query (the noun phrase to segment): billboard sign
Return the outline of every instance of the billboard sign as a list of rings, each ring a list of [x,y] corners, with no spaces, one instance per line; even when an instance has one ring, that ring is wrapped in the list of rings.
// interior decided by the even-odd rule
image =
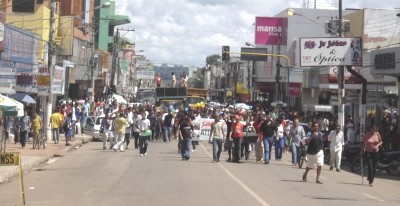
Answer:
[[[141,70],[137,71],[137,79],[144,79],[153,80],[155,75],[155,72],[153,71],[152,71]]]
[[[296,97],[300,97],[301,95],[301,83],[299,83],[289,82],[288,89],[288,96]]]
[[[287,39],[287,18],[271,17],[256,17],[255,26],[255,44],[270,45],[286,45]]]
[[[267,48],[254,48],[242,47],[241,50],[242,55],[241,53],[240,59],[246,61],[246,60],[251,61],[267,61],[267,55],[261,55],[263,54],[267,54]],[[250,53],[255,53],[253,54],[248,54]]]
[[[17,82],[16,75],[16,69],[12,67],[1,67],[0,70],[0,90],[2,94],[15,94],[16,92],[16,88],[15,90],[16,84],[16,80]]]
[[[53,71],[53,75],[52,92],[54,94],[59,94],[63,95],[64,94],[65,78],[65,71],[64,67],[59,66],[55,66]]]
[[[362,66],[362,52],[361,37],[349,38],[333,37],[335,38],[300,38],[300,67],[323,66]]]

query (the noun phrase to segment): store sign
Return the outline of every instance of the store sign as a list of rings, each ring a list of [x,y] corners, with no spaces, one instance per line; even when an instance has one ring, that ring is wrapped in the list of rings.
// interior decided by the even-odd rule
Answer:
[[[288,96],[298,97],[301,96],[301,83],[295,83],[291,82],[293,83],[289,83],[288,88]]]
[[[287,39],[287,18],[269,17],[256,17],[255,24],[255,44],[268,45],[286,45]]]
[[[361,38],[339,38],[300,38],[300,66],[304,67],[317,66],[362,66],[362,51]]]
[[[150,71],[140,70],[138,71],[137,72],[137,79],[144,79],[153,80],[155,77],[155,73],[154,71]]]
[[[1,68],[0,69],[0,90],[2,94],[15,94],[16,92],[15,88],[17,79],[16,78],[16,69],[11,67],[3,67]]]

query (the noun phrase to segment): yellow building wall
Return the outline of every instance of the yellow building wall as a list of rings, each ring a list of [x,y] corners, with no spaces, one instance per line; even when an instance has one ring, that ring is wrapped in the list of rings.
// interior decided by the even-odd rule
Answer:
[[[50,9],[43,5],[35,9],[35,13],[7,13],[6,23],[10,24],[19,28],[33,32],[39,35],[40,39],[42,40],[40,46],[40,51],[37,57],[43,60],[48,58],[45,56],[47,53],[47,46],[49,38],[50,24]],[[59,13],[58,4],[56,4],[54,19],[55,20],[54,25],[55,25],[54,30],[54,37],[57,37],[57,27],[59,20]]]

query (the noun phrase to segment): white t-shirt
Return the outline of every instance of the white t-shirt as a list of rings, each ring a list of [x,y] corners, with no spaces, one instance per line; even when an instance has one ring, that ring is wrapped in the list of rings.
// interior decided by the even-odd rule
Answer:
[[[139,119],[137,123],[138,129],[139,127],[140,133],[138,134],[143,135],[143,131],[149,129],[150,127],[150,120],[146,118],[147,119]]]

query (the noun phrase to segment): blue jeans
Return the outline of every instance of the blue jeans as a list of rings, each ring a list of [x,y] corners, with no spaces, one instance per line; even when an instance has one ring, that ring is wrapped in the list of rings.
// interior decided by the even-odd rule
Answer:
[[[164,133],[165,131],[164,135],[164,139],[165,143],[166,141],[170,141],[170,139],[172,135],[172,127],[170,127],[164,126]]]
[[[217,161],[218,162],[220,158],[220,155],[222,151],[222,139],[215,138],[214,137],[212,142],[213,144],[213,161]]]
[[[277,141],[275,138],[275,159],[277,160],[281,160],[282,158],[282,154],[284,146],[284,138],[282,137],[283,138],[279,138]]]
[[[270,159],[271,159],[271,154],[273,139],[273,137],[264,136],[263,140],[264,148],[264,158],[265,164],[268,164]]]
[[[54,140],[56,144],[59,143],[59,128],[52,128],[53,142]]]
[[[243,138],[232,138],[234,146],[232,154],[233,158],[233,161],[238,162],[239,162],[240,158],[240,154],[242,142]]]
[[[291,144],[292,152],[292,164],[298,164],[299,160],[300,151],[300,147],[298,145],[297,147],[295,143],[293,143]]]
[[[186,160],[190,159],[190,153],[191,139],[189,138],[184,138],[181,144],[181,155],[183,159],[188,159]]]

